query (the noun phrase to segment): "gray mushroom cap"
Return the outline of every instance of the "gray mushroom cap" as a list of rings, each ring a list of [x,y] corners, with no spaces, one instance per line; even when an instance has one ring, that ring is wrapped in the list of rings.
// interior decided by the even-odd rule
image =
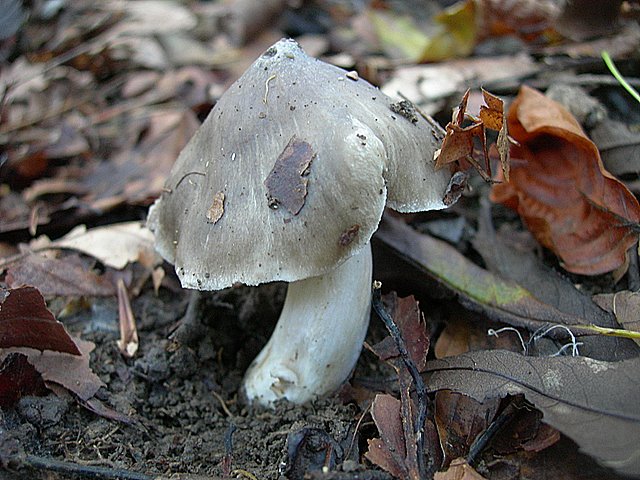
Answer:
[[[433,154],[439,142],[433,128],[408,105],[395,103],[373,86],[343,70],[306,55],[294,40],[281,40],[271,47],[225,92],[177,160],[166,183],[166,190],[150,209],[148,225],[155,234],[157,251],[174,266],[184,287],[205,290],[220,290],[237,282],[252,285],[278,280],[295,281],[326,273],[361,249],[374,234],[386,205],[403,213],[444,208],[442,200],[450,177],[446,170],[434,171]]]

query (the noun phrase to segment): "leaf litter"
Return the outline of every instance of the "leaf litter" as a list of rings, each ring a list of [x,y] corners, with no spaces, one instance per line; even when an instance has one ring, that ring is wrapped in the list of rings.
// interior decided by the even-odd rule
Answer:
[[[617,185],[614,189],[631,215],[624,217],[610,203],[596,201],[580,186],[581,201],[594,210],[587,223],[597,235],[599,215],[631,234],[590,247],[581,264],[604,271],[592,259],[600,252],[616,254],[617,277],[596,274],[587,279],[570,274],[573,265],[559,252],[560,264],[544,250],[538,234],[526,236],[514,216],[497,205],[483,211],[488,189],[468,170],[455,195],[461,198],[446,214],[386,217],[374,243],[386,253],[375,258],[385,289],[414,293],[426,312],[423,319],[415,300],[386,295],[385,306],[398,329],[394,340],[373,327],[368,342],[382,357],[363,356],[352,383],[337,397],[300,408],[279,404],[274,412],[248,410],[238,393],[242,373],[269,334],[283,297],[283,286],[238,287],[208,296],[195,343],[187,348],[167,340],[187,304],[170,269],[160,267],[137,221],[162,189],[165,177],[179,151],[222,91],[254,56],[283,34],[275,22],[256,19],[239,2],[230,8],[245,12],[246,36],[230,47],[227,6],[147,1],[139,5],[74,3],[46,16],[38,4],[19,30],[0,42],[3,86],[7,85],[0,129],[0,239],[4,256],[0,282],[14,292],[34,283],[59,315],[83,354],[72,363],[63,353],[3,349],[0,382],[2,413],[2,439],[28,453],[49,451],[54,460],[109,463],[124,476],[140,473],[230,474],[271,478],[342,478],[355,475],[366,478],[440,478],[538,478],[541,474],[566,478],[616,475],[577,453],[577,447],[617,471],[638,474],[620,434],[636,435],[632,407],[634,373],[624,370],[638,358],[638,345],[630,338],[606,337],[586,327],[617,334],[635,331],[634,250],[621,253],[634,235],[634,201]],[[599,53],[597,43],[560,44],[555,14],[548,3],[523,1],[511,2],[462,2],[439,15],[398,14],[390,4],[368,6],[386,15],[373,38],[357,22],[369,13],[316,3],[330,25],[342,28],[315,36],[317,53],[342,53],[332,58],[376,84],[391,76],[387,87],[414,102],[419,112],[444,113],[469,88],[483,87],[509,96],[527,75],[539,86],[547,82],[536,74],[549,68],[539,58],[552,52]],[[506,181],[507,155],[533,149],[528,139],[517,145],[511,142],[511,109],[505,118],[502,100],[483,91],[484,107],[474,115],[459,109],[449,130],[464,138],[461,158],[495,161]],[[443,58],[482,50],[506,33],[527,46],[495,55],[400,67],[393,59],[399,50],[424,55],[424,18],[439,25],[428,41]],[[463,219],[465,225],[445,243],[417,231],[434,220]],[[621,63],[637,36],[629,24],[613,37],[598,39]],[[304,203],[304,172],[291,176],[292,211]],[[595,435],[582,420],[568,425],[556,411],[563,408],[574,421],[585,410],[602,426]],[[223,219],[225,199],[213,198],[211,221]],[[496,187],[516,185],[523,160],[514,154],[512,179]],[[308,6],[286,7],[288,21],[295,23]],[[615,173],[629,179],[634,172],[617,160]],[[69,407],[69,394],[92,414]],[[634,152],[635,139],[625,137],[625,154]],[[469,370],[468,358],[487,368],[482,372]],[[553,172],[537,170],[534,181],[540,182]],[[434,376],[445,387],[429,394]],[[355,226],[345,232],[345,243],[357,233]],[[595,450],[596,443],[609,443],[618,447]],[[618,143],[598,141],[612,152]],[[538,374],[532,380],[523,373],[529,367]],[[416,44],[401,43],[410,32]],[[438,372],[414,374],[437,365]],[[40,306],[29,311],[47,318]],[[83,222],[88,230],[69,232]],[[496,138],[496,147],[489,149],[486,140]],[[4,56],[8,44],[14,56]]]

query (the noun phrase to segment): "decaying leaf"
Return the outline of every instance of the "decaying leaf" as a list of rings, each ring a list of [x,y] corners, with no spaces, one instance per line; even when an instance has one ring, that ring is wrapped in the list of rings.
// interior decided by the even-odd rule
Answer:
[[[366,456],[372,461],[399,478],[410,480],[417,480],[427,475],[425,460],[425,439],[432,428],[432,423],[426,419],[426,390],[419,373],[424,368],[429,345],[429,339],[416,301],[411,297],[399,299],[395,294],[389,294],[384,299],[385,307],[380,299],[378,291],[374,290],[373,307],[382,318],[391,335],[370,348],[379,358],[385,360],[397,372],[400,400],[388,395],[378,395],[374,401],[372,414],[380,433],[380,438],[371,441]],[[438,456],[433,447],[428,451],[434,459]],[[415,390],[415,399],[410,393]]]
[[[39,372],[46,384],[60,385],[76,395],[81,399],[85,401],[93,397],[100,387],[105,385],[89,366],[90,353],[95,347],[94,343],[75,338],[74,341],[80,351],[80,355],[76,355],[48,350],[42,352],[29,348],[13,348],[3,349],[0,353],[0,361],[13,353],[20,353],[26,356],[30,364]]]
[[[381,437],[368,440],[368,451],[364,454],[368,460],[390,473],[395,477],[404,479],[409,478],[407,469],[405,465],[406,457],[406,443],[402,426],[401,401],[393,396],[386,394],[380,394],[375,397],[372,407],[372,415]]]
[[[293,215],[297,215],[304,205],[307,193],[308,173],[315,155],[310,144],[304,141],[293,137],[287,145],[276,161],[273,168],[264,182],[268,192],[267,195],[269,206],[275,209],[281,206]]]
[[[122,278],[118,278],[117,283],[118,308],[119,316],[120,338],[117,342],[118,347],[123,355],[128,358],[132,358],[138,350],[139,345],[139,341],[135,318],[131,306],[125,282]]]
[[[638,449],[640,442],[640,404],[637,400],[640,381],[640,359],[636,358],[617,362],[605,362],[586,357],[528,357],[512,352],[496,350],[469,353],[454,357],[428,362],[426,371],[431,373],[427,384],[430,391],[446,389],[462,393],[481,401],[489,396],[522,394],[539,409],[543,412],[543,420],[574,440],[582,450],[603,464],[623,474],[640,475],[640,457]]]
[[[49,245],[53,248],[63,248],[75,250],[96,258],[105,265],[119,270],[124,268],[129,263],[139,262],[146,267],[153,268],[161,263],[161,259],[155,251],[153,243],[154,239],[153,233],[140,222],[124,222],[93,228],[88,230],[83,226],[78,226],[64,236]]]
[[[498,131],[498,137],[496,143],[496,147],[498,151],[503,174],[507,181],[509,177],[509,137],[507,131],[507,125],[504,121],[504,106],[502,100],[483,89],[482,92],[484,103],[480,108],[479,117],[467,113],[467,104],[469,99],[470,89],[465,92],[458,107],[454,110],[451,122],[447,124],[445,137],[441,148],[436,154],[436,167],[440,168],[454,162],[460,162],[461,166],[471,164],[486,181],[490,181],[491,173],[489,159],[489,154],[486,133],[487,129]],[[482,168],[474,158],[475,142],[479,144],[486,168]],[[464,126],[465,121],[471,121],[468,125]]]
[[[447,390],[436,391],[435,404],[435,421],[440,440],[445,456],[445,464],[451,463],[452,466],[456,458],[466,456],[471,446],[478,436],[485,431],[496,414],[500,403],[500,397],[488,398],[483,402],[479,402],[471,397]]]
[[[505,181],[509,181],[510,166],[509,159],[510,142],[508,134],[507,123],[505,120],[504,102],[500,99],[482,88],[483,97],[485,104],[481,106],[479,116],[485,128],[499,132],[496,142],[496,148],[499,155],[500,163]]]
[[[426,359],[429,348],[429,339],[426,329],[423,317],[418,307],[418,303],[413,296],[403,298],[399,298],[393,293],[385,296],[384,300],[406,344],[409,356],[414,362],[419,372],[423,369],[426,363]],[[370,347],[373,352],[383,361],[387,361],[396,358],[400,356],[395,342],[389,335],[380,342]]]
[[[114,283],[108,272],[100,276],[89,268],[79,257],[67,256],[64,260],[53,258],[48,258],[37,254],[33,254],[25,257],[19,261],[12,264],[8,269],[6,280],[10,287],[16,287],[28,284],[35,285],[44,296],[111,296],[116,294]]]
[[[12,353],[5,358],[0,366],[0,408],[8,408],[13,407],[22,396],[29,395],[42,395],[48,392],[44,382],[40,374],[29,362],[26,355],[18,353]]]
[[[462,458],[457,458],[452,461],[447,471],[435,473],[434,480],[481,480],[486,479],[474,469]]]
[[[41,351],[50,350],[79,356],[81,353],[77,346],[66,331],[62,323],[58,322],[47,308],[42,294],[35,287],[26,286],[4,291],[4,298],[0,304],[0,348],[25,347]]]
[[[513,164],[510,182],[494,185],[492,191],[492,200],[517,210],[524,222],[540,243],[558,255],[568,271],[581,274],[594,275],[612,271],[622,266],[626,260],[626,252],[637,240],[638,223],[640,219],[640,205],[628,189],[604,169],[597,149],[575,120],[563,107],[532,88],[524,86],[508,111],[508,133],[520,144],[512,146],[511,155],[518,160]]]
[[[640,292],[625,291],[622,291],[610,294],[599,294],[592,297],[599,306],[615,315],[617,320],[626,330],[634,332],[640,332]],[[640,339],[634,338],[635,342],[640,345]]]
[[[580,310],[566,309],[560,310],[553,303],[541,300],[520,284],[490,273],[472,262],[448,244],[425,234],[421,234],[402,222],[389,216],[384,216],[377,233],[376,237],[424,272],[457,294],[459,303],[473,310],[480,310],[493,320],[507,323],[514,326],[527,328],[532,332],[542,328],[543,330],[558,324],[570,326],[588,325],[594,323],[602,324],[607,327],[615,326],[615,322],[609,315],[587,316],[583,317]],[[581,338],[581,352],[600,359],[613,360],[637,356],[637,346],[629,340],[596,335]]]

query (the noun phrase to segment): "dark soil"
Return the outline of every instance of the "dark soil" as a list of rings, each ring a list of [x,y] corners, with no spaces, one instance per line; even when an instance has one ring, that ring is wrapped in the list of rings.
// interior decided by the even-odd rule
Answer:
[[[201,331],[192,347],[178,345],[167,339],[186,308],[188,294],[161,291],[160,297],[146,291],[134,303],[140,338],[140,349],[134,359],[125,360],[118,350],[117,304],[113,301],[96,301],[89,310],[66,321],[69,330],[97,344],[90,365],[107,386],[97,395],[105,405],[130,418],[130,424],[101,417],[73,401],[52,394],[46,397],[24,397],[15,409],[3,412],[1,428],[21,444],[27,454],[44,459],[66,460],[80,466],[100,466],[115,470],[130,470],[150,475],[191,474],[218,476],[238,470],[237,474],[265,479],[278,478],[288,464],[286,444],[289,436],[302,436],[321,431],[321,440],[337,446],[338,458],[357,460],[360,455],[355,426],[361,414],[355,404],[343,404],[339,399],[330,399],[299,407],[283,402],[273,410],[252,409],[245,405],[238,391],[244,370],[261,347],[274,324],[285,289],[281,284],[257,288],[238,288],[207,296],[203,300]],[[86,478],[88,474],[72,475],[23,471],[8,478]],[[358,469],[356,461],[345,463]]]

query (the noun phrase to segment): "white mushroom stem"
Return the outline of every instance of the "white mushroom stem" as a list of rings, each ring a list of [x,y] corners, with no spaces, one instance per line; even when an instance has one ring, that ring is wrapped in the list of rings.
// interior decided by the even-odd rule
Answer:
[[[244,391],[249,400],[267,406],[282,398],[299,404],[334,392],[341,386],[351,373],[359,356],[369,323],[371,294],[372,264],[370,243],[335,269],[324,275],[290,283],[283,308],[274,332],[264,348],[249,367],[244,380]]]

